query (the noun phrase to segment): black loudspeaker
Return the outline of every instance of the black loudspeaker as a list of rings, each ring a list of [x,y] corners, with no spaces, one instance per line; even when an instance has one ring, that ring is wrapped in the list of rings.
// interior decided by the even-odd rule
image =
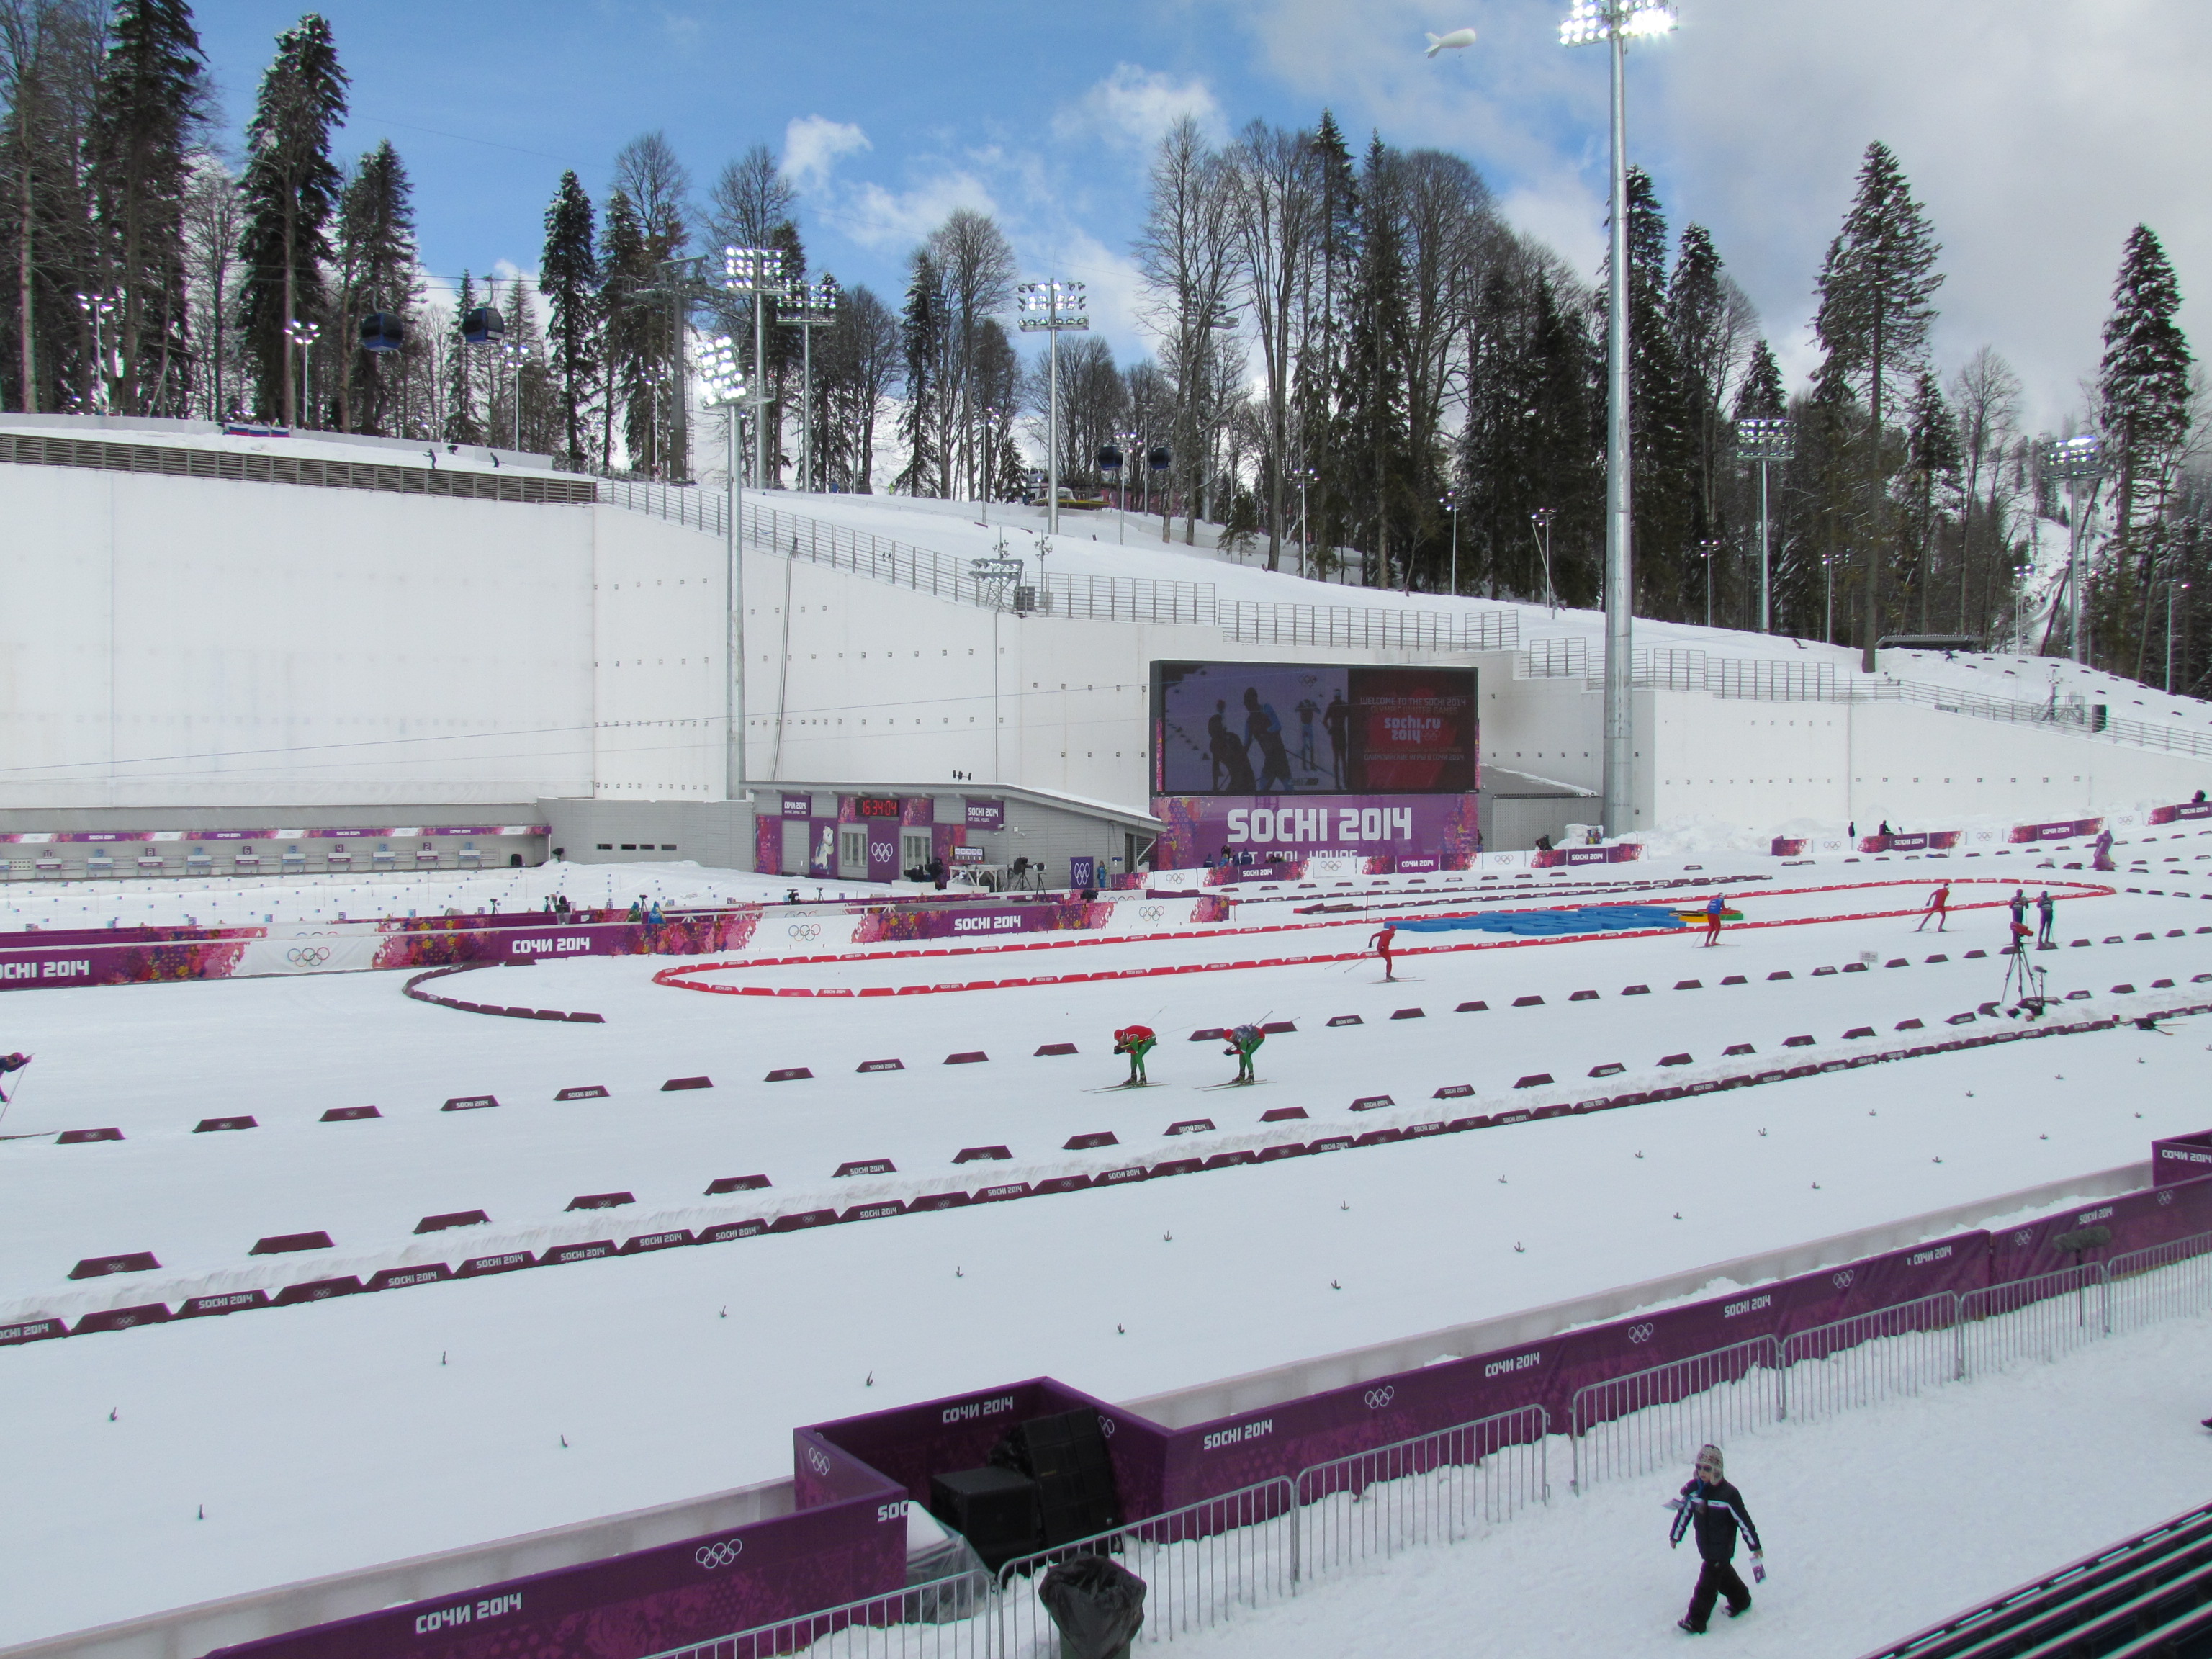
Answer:
[[[1015,1470],[994,1466],[933,1475],[929,1508],[933,1516],[969,1540],[988,1569],[995,1573],[1006,1561],[1044,1548],[1040,1523],[1039,1482]]]
[[[991,1462],[1033,1478],[1038,1490],[1044,1546],[1053,1547],[1114,1529],[1122,1524],[1113,1469],[1097,1411],[1080,1408],[1018,1424],[991,1454]]]

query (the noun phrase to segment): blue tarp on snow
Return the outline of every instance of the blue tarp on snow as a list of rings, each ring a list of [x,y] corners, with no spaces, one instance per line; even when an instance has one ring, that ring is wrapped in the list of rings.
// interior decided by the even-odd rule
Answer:
[[[1686,926],[1674,909],[1649,905],[1579,907],[1571,909],[1483,913],[1445,917],[1396,920],[1389,924],[1401,931],[1430,933],[1467,930],[1538,937],[1601,932],[1682,927]]]

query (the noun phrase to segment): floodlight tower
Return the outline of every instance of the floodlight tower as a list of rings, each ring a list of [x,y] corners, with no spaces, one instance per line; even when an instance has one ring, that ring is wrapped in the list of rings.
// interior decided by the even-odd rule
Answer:
[[[800,489],[812,489],[815,456],[811,416],[811,339],[814,330],[833,324],[839,295],[836,283],[826,276],[811,287],[800,281],[791,290],[793,301],[778,319],[780,325],[799,329],[802,339],[802,437],[800,466]]]
[[[726,800],[741,801],[745,787],[743,592],[742,483],[739,434],[740,410],[750,396],[731,337],[722,334],[708,343],[700,362],[698,381],[702,406],[722,410],[726,424]]]
[[[2106,471],[2100,438],[2094,434],[2048,441],[2044,447],[2043,461],[2045,471],[2066,483],[2069,504],[2069,545],[2068,585],[2070,609],[2070,656],[2076,664],[2085,663],[2087,641],[2083,619],[2087,607],[2081,547],[2081,520],[2078,486],[2085,481],[2094,485]]]
[[[1602,799],[1605,831],[1616,837],[1633,827],[1632,571],[1630,481],[1630,369],[1627,335],[1627,231],[1625,89],[1626,47],[1631,40],[1659,36],[1674,28],[1677,19],[1669,0],[1574,0],[1559,36],[1565,47],[1604,44],[1610,61],[1610,234],[1607,355],[1607,481],[1606,517],[1606,612]],[[1432,40],[1430,53],[1473,45],[1474,31],[1464,28]]]
[[[750,297],[755,335],[751,398],[754,404],[754,483],[757,489],[767,489],[765,425],[765,307],[768,301],[787,298],[792,290],[785,271],[784,249],[724,247],[724,288]]]
[[[1788,459],[1792,453],[1795,429],[1787,417],[1744,417],[1735,423],[1736,450],[1741,458],[1758,462],[1759,469],[1759,633],[1771,632],[1771,590],[1769,468],[1771,463]]]
[[[1048,331],[1049,341],[1048,393],[1048,534],[1058,534],[1058,493],[1060,430],[1058,422],[1057,337],[1060,331],[1088,330],[1084,283],[1048,279],[1021,285],[1018,291],[1022,331]]]

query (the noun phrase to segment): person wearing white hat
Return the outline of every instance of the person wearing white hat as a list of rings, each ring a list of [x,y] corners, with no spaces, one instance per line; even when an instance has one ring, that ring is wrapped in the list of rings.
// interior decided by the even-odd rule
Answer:
[[[1725,1479],[1723,1455],[1717,1445],[1706,1443],[1698,1452],[1693,1478],[1668,1505],[1677,1511],[1670,1533],[1670,1547],[1676,1547],[1694,1524],[1702,1566],[1686,1617],[1677,1626],[1688,1633],[1704,1634],[1716,1601],[1725,1596],[1729,1617],[1736,1618],[1751,1607],[1752,1594],[1733,1566],[1738,1533],[1741,1533],[1751,1545],[1754,1581],[1764,1582],[1763,1546],[1739,1491]]]

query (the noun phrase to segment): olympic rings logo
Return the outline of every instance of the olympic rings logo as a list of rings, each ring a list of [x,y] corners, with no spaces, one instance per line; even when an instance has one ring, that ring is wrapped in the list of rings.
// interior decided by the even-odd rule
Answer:
[[[294,947],[286,952],[286,959],[294,965],[307,967],[318,967],[330,961],[333,953],[327,946]]]
[[[1656,1333],[1655,1324],[1647,1322],[1631,1327],[1626,1333],[1632,1344],[1643,1344],[1651,1340]]]
[[[2033,1240],[2033,1236],[2031,1231],[2022,1230],[2015,1232],[2012,1238],[2015,1248],[2026,1248]]]
[[[1104,1437],[1110,1439],[1117,1431],[1118,1425],[1115,1419],[1102,1416],[1099,1420],[1101,1431]]]
[[[735,1563],[742,1553],[744,1543],[743,1538],[732,1538],[702,1547],[695,1552],[695,1559],[702,1569],[710,1571],[728,1567]]]
[[[811,942],[819,939],[822,931],[818,923],[809,922],[802,924],[790,924],[787,928],[788,936],[796,940]]]
[[[1364,1396],[1365,1405],[1371,1410],[1381,1410],[1389,1406],[1395,1396],[1395,1388],[1390,1385],[1368,1390]]]
[[[831,1471],[832,1465],[828,1457],[817,1448],[811,1445],[806,1448],[806,1457],[810,1466],[817,1474],[826,1477]]]
[[[2157,1201],[2161,1206],[2171,1205],[2173,1200],[2173,1193],[2168,1189],[2159,1193]]]
[[[1158,905],[1148,905],[1140,908],[1138,914],[1140,919],[1146,921],[1157,922],[1164,920],[1164,908]]]
[[[1855,1280],[1855,1273],[1850,1270],[1844,1270],[1832,1275],[1832,1283],[1838,1291],[1849,1289]]]

